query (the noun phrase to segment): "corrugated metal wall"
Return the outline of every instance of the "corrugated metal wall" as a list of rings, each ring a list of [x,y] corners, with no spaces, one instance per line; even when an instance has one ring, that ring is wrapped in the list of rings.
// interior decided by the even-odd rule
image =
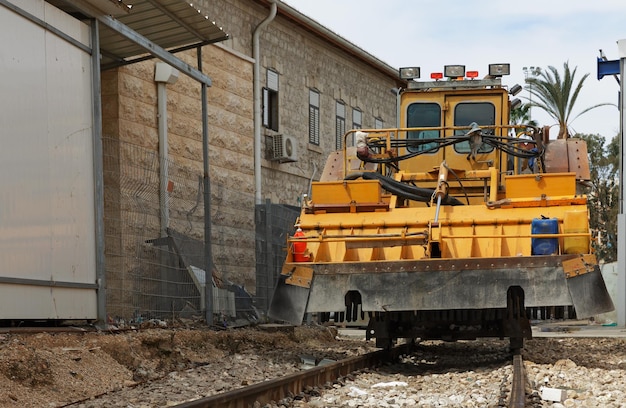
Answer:
[[[93,319],[97,318],[95,251],[94,181],[91,56],[83,50],[4,6],[0,6],[0,74],[0,115],[2,146],[0,150],[0,300],[0,319]],[[11,0],[14,5],[39,19],[46,21],[87,47],[90,43],[90,27],[40,0]]]

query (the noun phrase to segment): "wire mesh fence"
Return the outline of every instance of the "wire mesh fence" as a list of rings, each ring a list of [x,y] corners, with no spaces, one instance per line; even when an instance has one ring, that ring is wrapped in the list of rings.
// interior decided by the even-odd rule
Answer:
[[[282,268],[286,255],[286,242],[289,235],[294,233],[294,224],[301,210],[297,207],[286,205],[272,204],[269,200],[264,204],[256,206],[256,267],[257,271],[256,290],[258,307],[262,310],[267,311],[275,285]]]
[[[152,319],[164,320],[203,317],[207,301],[204,297],[206,283],[205,270],[209,269],[212,277],[208,283],[212,288],[213,313],[221,321],[258,318],[255,296],[245,289],[245,283],[254,288],[255,268],[254,195],[231,186],[212,183],[210,190],[211,223],[208,230],[204,221],[205,207],[201,163],[191,162],[187,167],[170,159],[161,163],[157,152],[151,149],[112,139],[103,139],[104,158],[106,299],[108,318],[118,323],[131,321],[137,323]],[[207,269],[205,235],[210,233],[213,264]],[[161,184],[160,169],[162,165],[167,167],[167,183]],[[162,189],[167,192],[161,198],[159,193]]]

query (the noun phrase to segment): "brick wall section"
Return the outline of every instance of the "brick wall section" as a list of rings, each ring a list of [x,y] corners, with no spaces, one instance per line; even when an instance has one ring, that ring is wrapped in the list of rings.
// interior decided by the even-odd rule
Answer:
[[[299,196],[307,191],[310,178],[314,176],[318,178],[328,155],[335,147],[335,102],[341,98],[346,104],[346,129],[352,128],[352,108],[358,108],[363,112],[362,128],[374,128],[374,117],[382,118],[386,127],[395,127],[395,96],[389,91],[397,85],[395,80],[359,60],[300,26],[279,15],[260,33],[262,86],[265,86],[266,69],[271,68],[279,73],[279,133],[296,137],[299,162],[281,164],[267,160],[263,160],[262,181],[262,199],[270,198],[274,203],[297,205]],[[246,55],[252,56],[252,35],[257,25],[267,17],[270,8],[252,0],[223,0],[203,2],[209,14],[231,37],[224,45]],[[308,112],[309,90],[313,86],[321,92],[320,123],[320,146],[308,144]],[[271,131],[264,130],[264,159],[270,159]]]
[[[362,110],[363,128],[374,128],[374,117],[381,118],[388,127],[395,125],[395,97],[389,90],[397,85],[394,79],[315,35],[308,30],[279,15],[261,34],[261,78],[265,87],[266,69],[270,68],[279,73],[279,133],[296,138],[299,160],[294,163],[278,163],[271,160],[271,131],[263,129],[262,200],[269,199],[274,203],[297,205],[299,196],[307,192],[310,178],[318,179],[328,155],[335,147],[335,102],[340,99],[346,104],[346,128],[351,128],[353,107]],[[203,47],[203,70],[214,82],[208,90],[209,158],[212,190],[213,248],[216,268],[228,278],[253,292],[255,286],[254,237],[254,168],[252,35],[255,28],[269,13],[269,7],[254,0],[205,1],[209,15],[232,37],[222,44]],[[104,137],[158,151],[157,110],[157,91],[153,80],[155,61],[146,61],[103,73]],[[169,150],[171,160],[202,175],[201,110],[199,84],[181,73],[177,84],[167,85],[168,95]],[[308,144],[308,108],[310,87],[320,91],[321,142],[319,146]],[[196,66],[196,50],[176,55],[191,65]],[[107,214],[118,215],[123,212],[124,204],[106,206]],[[109,166],[119,166],[124,157],[120,152],[118,162],[110,159]],[[110,176],[106,181],[115,187],[116,180]],[[114,249],[121,244],[107,241]]]
[[[208,88],[208,125],[210,174],[212,198],[212,250],[217,273],[248,288],[254,288],[254,182],[252,106],[252,67],[249,60],[216,46],[208,46],[203,48],[203,70],[212,80],[212,86]],[[154,80],[155,61],[146,61],[102,73],[102,80],[105,163],[105,227],[115,233],[107,234],[107,274],[109,303],[128,302],[132,301],[117,298],[121,288],[129,292],[133,283],[124,278],[124,272],[136,266],[123,255],[134,255],[134,247],[144,241],[146,235],[159,236],[158,205],[158,195],[152,196],[149,208],[138,208],[119,181],[134,177],[123,167],[126,160],[144,160],[133,155],[133,145],[158,156],[157,85]],[[176,84],[167,84],[168,151],[170,160],[190,173],[186,186],[174,185],[176,193],[196,198],[199,179],[203,173],[202,150],[202,114],[200,84],[181,73]],[[195,217],[189,235],[202,241],[204,229],[202,218]],[[195,50],[176,55],[192,66],[197,66],[197,54]],[[134,211],[146,211],[146,217],[136,223],[146,223],[147,231],[134,223],[129,213]],[[158,189],[158,179],[135,180],[152,189]],[[187,219],[175,220],[177,212],[172,208],[170,226],[187,223]],[[203,214],[203,205],[201,201],[194,215]],[[135,236],[135,240],[120,237]],[[178,192],[186,188],[194,191]]]

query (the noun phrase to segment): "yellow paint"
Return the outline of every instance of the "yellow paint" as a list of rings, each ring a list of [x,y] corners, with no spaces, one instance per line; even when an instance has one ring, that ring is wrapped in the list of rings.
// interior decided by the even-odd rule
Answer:
[[[565,212],[563,224],[563,233],[584,233],[584,236],[564,237],[563,242],[564,253],[571,254],[584,254],[589,252],[589,241],[587,234],[589,230],[588,225],[588,213],[584,210],[569,210]]]
[[[286,283],[297,286],[308,288],[310,288],[312,280],[313,274],[313,269],[304,265],[300,263],[296,263],[288,264],[286,263],[283,267],[281,274],[283,275],[287,275]]]
[[[438,227],[434,228],[429,225],[434,219],[434,207],[391,208],[385,213],[376,212],[301,214],[300,225],[308,238],[307,249],[313,254],[311,262],[353,262],[377,260],[416,260],[425,258],[428,242],[440,242],[441,258],[465,258],[527,256],[531,255],[531,237],[539,238],[553,235],[531,235],[531,223],[534,217],[558,218],[559,233],[553,236],[560,239],[560,252],[564,253],[563,244],[564,239],[580,239],[589,240],[588,225],[587,232],[567,232],[563,230],[563,222],[567,215],[576,212],[587,213],[586,204],[565,205],[558,205],[516,207],[489,209],[486,205],[446,206],[441,208]]]
[[[505,177],[506,198],[517,198],[539,196],[543,195],[548,196],[571,196],[575,195],[576,189],[576,173],[544,173],[542,174],[528,174],[509,176]]]
[[[596,256],[592,254],[586,254],[573,259],[563,261],[564,272],[567,278],[572,278],[578,276],[583,275],[590,272],[593,272],[597,264]]]
[[[385,164],[365,165],[358,159],[354,146],[343,150],[344,164],[337,165],[337,155],[333,155],[332,177],[312,184],[310,201],[303,208],[299,223],[306,236],[312,263],[328,263],[417,261],[437,255],[445,259],[531,256],[531,239],[545,236],[531,235],[531,224],[534,218],[557,218],[559,233],[547,236],[559,239],[559,253],[588,253],[590,236],[587,215],[587,201],[585,195],[576,195],[576,173],[545,173],[521,174],[520,159],[495,148],[489,151],[471,149],[473,158],[461,146],[449,144],[435,151],[414,156],[398,162],[398,168]],[[425,103],[439,106],[441,123],[419,128],[363,129],[369,140],[381,143],[368,153],[379,160],[411,154],[415,148],[391,144],[413,136],[433,135],[454,141],[454,137],[467,133],[469,126],[456,126],[455,113],[460,107],[474,115],[476,111],[463,106],[475,102],[493,107],[494,114],[488,118],[494,124],[480,125],[483,135],[507,136],[524,134],[526,127],[508,125],[509,101],[506,88],[489,86],[464,89],[444,87],[402,92],[400,123],[406,123],[409,108],[414,104]],[[435,224],[436,200],[429,202],[408,201],[386,192],[378,180],[336,180],[339,176],[374,170],[397,181],[430,189],[440,187],[465,205],[441,207]],[[438,177],[446,172],[446,185],[442,187]],[[353,130],[345,135],[344,141],[350,141]]]
[[[350,181],[328,182],[321,182],[313,183],[311,187],[312,195],[312,200],[315,205],[336,205],[341,204],[348,205],[351,203],[374,204],[379,204],[383,203],[381,186],[377,180],[348,180]]]

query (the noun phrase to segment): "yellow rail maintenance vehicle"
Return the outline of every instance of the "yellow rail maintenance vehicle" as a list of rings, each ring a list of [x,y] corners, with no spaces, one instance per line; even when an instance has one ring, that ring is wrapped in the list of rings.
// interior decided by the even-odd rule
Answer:
[[[511,97],[522,89],[518,84],[509,90],[502,83],[502,76],[509,74],[510,64],[491,64],[487,76],[478,80],[478,73],[457,65],[446,66],[443,73],[431,74],[431,81],[419,81],[419,68],[400,68],[400,76],[407,81],[407,87],[398,91],[399,128],[350,130],[345,136],[343,150],[331,153],[319,182],[312,183],[310,197],[305,198],[294,236],[288,239],[288,253],[270,305],[269,317],[299,325],[307,312],[325,321],[332,317],[336,322],[366,321],[368,339],[375,338],[378,347],[389,347],[399,338],[441,339],[450,341],[483,337],[509,337],[512,349],[522,348],[524,339],[531,338],[530,320],[567,317],[588,318],[614,309],[592,249],[586,197],[579,186],[590,176],[585,142],[577,139],[549,140],[548,128],[509,124],[510,106],[520,102]]]

